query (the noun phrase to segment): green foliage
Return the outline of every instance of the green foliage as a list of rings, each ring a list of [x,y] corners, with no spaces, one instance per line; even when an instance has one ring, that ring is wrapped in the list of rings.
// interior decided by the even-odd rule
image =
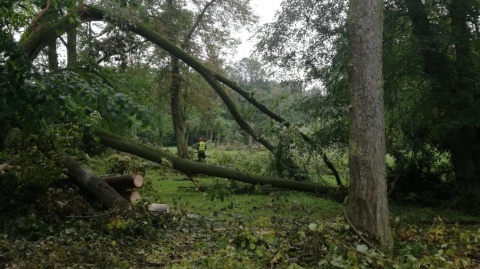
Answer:
[[[391,186],[395,186],[392,195],[397,201],[401,201],[415,203],[433,204],[437,203],[441,200],[445,201],[451,198],[454,194],[451,190],[453,187],[453,170],[445,153],[438,152],[434,149],[426,147],[427,148],[417,148],[414,152],[410,152],[396,148],[392,149],[395,160],[394,165],[389,167],[387,177]]]
[[[106,162],[105,173],[110,174],[115,174],[120,175],[140,173],[144,175],[146,170],[145,163],[138,159],[137,157],[123,154],[114,153],[106,157]]]
[[[264,163],[268,160],[268,156],[265,151],[264,154],[250,154],[252,153],[247,151],[237,150],[232,152],[219,150],[215,150],[212,154],[211,159],[207,157],[207,162],[224,167],[235,169],[245,172],[251,173],[259,175],[263,175],[267,174],[267,168]]]
[[[29,203],[34,202],[37,197],[44,195],[47,190],[51,185],[53,180],[59,178],[62,174],[61,168],[58,168],[54,163],[61,161],[55,153],[48,153],[51,158],[46,158],[46,153],[41,151],[38,147],[39,144],[44,143],[41,138],[35,135],[24,134],[19,132],[12,132],[9,136],[7,143],[9,146],[9,150],[5,152],[5,157],[15,168],[0,176],[0,210],[10,211]],[[75,131],[70,129],[70,135],[64,136],[60,135],[60,128],[52,131],[57,131],[57,133],[51,133],[51,142],[58,146],[71,145],[74,139]],[[66,134],[65,130],[62,125],[61,134]]]
[[[323,68],[327,67],[331,63],[333,58],[331,49],[339,36],[343,35],[348,1],[331,1],[327,0],[319,1],[310,1],[296,0],[282,3],[282,9],[276,18],[275,22],[267,24],[262,28],[259,34],[262,38],[257,47],[260,51],[263,58],[269,62],[283,69],[282,76],[282,80],[303,80],[297,74],[297,70],[304,70],[307,75],[308,79],[317,79]]]
[[[305,147],[304,142],[298,139],[298,138],[291,129],[281,131],[278,138],[278,143],[275,148],[270,164],[270,169],[276,174],[281,177],[288,178],[292,178],[305,180],[308,176],[307,171],[302,167],[297,166],[298,161],[303,160],[307,157],[304,150],[302,152],[302,146]]]

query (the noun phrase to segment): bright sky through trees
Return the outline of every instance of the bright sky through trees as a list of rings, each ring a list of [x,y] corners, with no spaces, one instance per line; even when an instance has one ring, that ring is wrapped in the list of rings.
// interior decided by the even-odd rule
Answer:
[[[281,0],[252,0],[251,3],[254,10],[255,14],[259,16],[259,25],[270,22],[272,21],[276,11],[280,8]],[[233,57],[235,61],[241,60],[241,59],[250,55],[256,42],[253,40],[249,40],[254,33],[253,30],[250,34],[246,29],[239,32],[239,36],[242,42],[242,44],[238,47],[237,52]]]

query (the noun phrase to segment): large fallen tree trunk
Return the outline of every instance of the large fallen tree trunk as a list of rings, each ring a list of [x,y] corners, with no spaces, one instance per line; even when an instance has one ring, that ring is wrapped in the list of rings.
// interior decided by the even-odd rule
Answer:
[[[190,178],[197,174],[201,174],[225,178],[229,179],[253,184],[268,185],[275,187],[314,193],[324,194],[337,189],[336,187],[327,186],[308,182],[301,182],[273,177],[255,175],[221,167],[179,158],[165,151],[155,149],[134,143],[126,140],[121,137],[101,129],[95,129],[95,133],[99,138],[101,143],[106,146],[124,152],[129,153],[154,162],[158,162],[163,158],[172,163],[173,168],[184,173]]]
[[[117,192],[109,185],[103,180],[97,177],[93,174],[82,167],[82,165],[77,162],[72,158],[66,154],[63,154],[63,165],[66,169],[64,173],[74,181],[79,186],[87,191],[100,201],[101,201],[104,206],[108,208],[118,208],[122,210],[130,209],[130,203],[126,200]]]

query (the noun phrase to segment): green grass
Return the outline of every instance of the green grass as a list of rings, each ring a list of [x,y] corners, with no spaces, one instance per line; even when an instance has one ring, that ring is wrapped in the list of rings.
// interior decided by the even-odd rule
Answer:
[[[214,218],[223,220],[235,216],[243,216],[248,219],[253,220],[263,217],[273,218],[277,217],[284,218],[298,217],[303,218],[309,218],[313,223],[332,219],[342,214],[342,204],[307,193],[278,189],[274,190],[268,189],[263,194],[260,186],[251,187],[247,184],[210,177],[197,177],[201,190],[196,192],[195,185],[180,174],[173,174],[161,177],[153,174],[147,175],[152,181],[154,187],[158,193],[157,202],[168,204],[173,213],[180,213],[193,214],[209,218]],[[480,228],[480,216],[471,215],[456,211],[439,208],[414,206],[404,206],[390,203],[390,214],[392,219],[400,220],[404,223],[420,225],[424,224],[428,225],[437,219],[450,223],[473,223]],[[239,189],[238,185],[244,188],[249,188],[252,193],[235,192],[235,189]]]
[[[193,183],[181,176],[177,175],[172,175],[162,179],[158,177],[153,180],[153,184],[159,193],[159,200],[170,205],[173,212],[184,212],[190,214],[194,214],[206,217],[227,218],[234,215],[237,216],[241,215],[253,219],[260,217],[289,217],[294,216],[303,217],[307,216],[313,220],[323,220],[334,217],[341,212],[341,206],[337,203],[317,197],[311,194],[285,190],[275,190],[268,194],[258,194],[232,193],[231,189],[233,185],[240,184],[247,189],[247,184],[233,182],[211,177],[197,177],[201,190],[197,192]],[[261,187],[257,186],[257,192],[261,192]]]

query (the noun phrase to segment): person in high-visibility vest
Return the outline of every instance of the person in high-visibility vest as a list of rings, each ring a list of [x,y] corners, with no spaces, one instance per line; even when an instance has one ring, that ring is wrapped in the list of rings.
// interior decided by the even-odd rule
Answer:
[[[199,142],[197,146],[198,156],[198,161],[203,163],[206,157],[205,150],[206,152],[207,147],[205,142],[203,142],[203,138],[200,137],[198,140]]]

